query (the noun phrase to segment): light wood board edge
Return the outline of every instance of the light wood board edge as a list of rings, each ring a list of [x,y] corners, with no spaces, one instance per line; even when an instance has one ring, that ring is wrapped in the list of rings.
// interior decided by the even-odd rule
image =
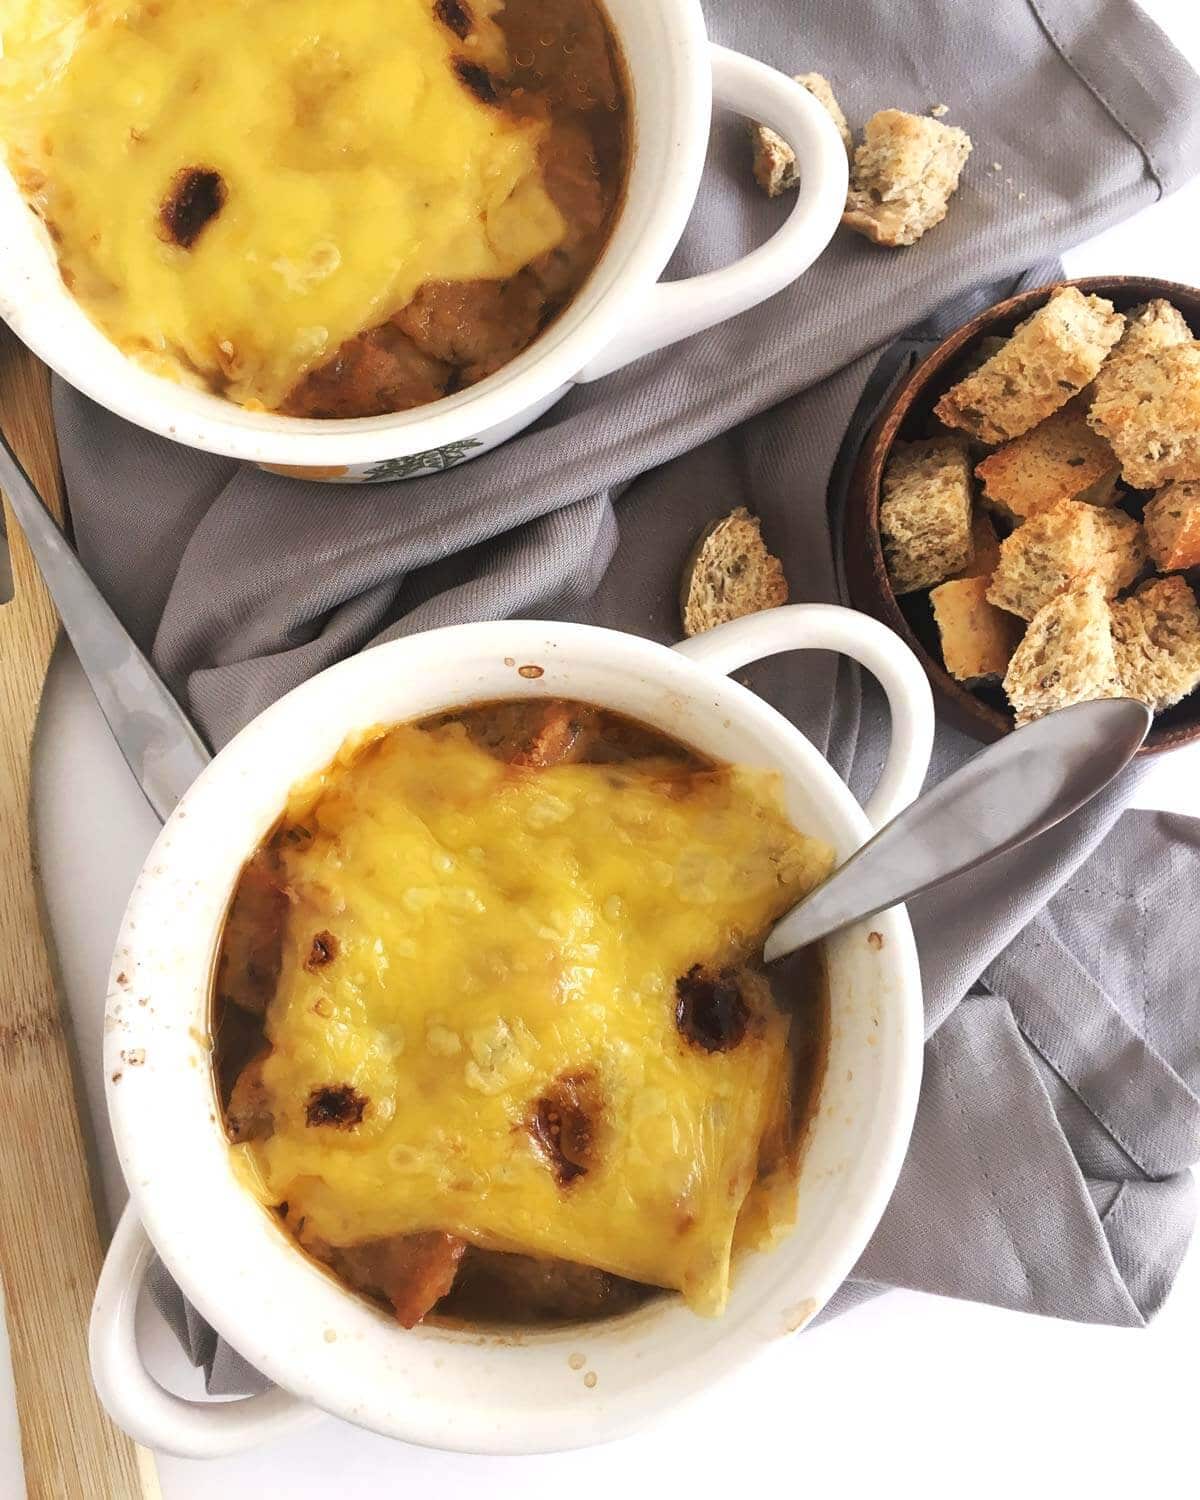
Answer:
[[[5,1116],[0,1135],[0,1256],[28,1497],[34,1500],[156,1500],[160,1493],[153,1457],[117,1429],[102,1410],[91,1384],[87,1348],[88,1317],[102,1255],[73,1075],[71,1050],[43,929],[30,821],[30,753],[45,674],[59,625],[51,602],[5,500],[5,526],[11,558],[15,597],[0,607],[0,945],[0,1082]],[[0,323],[0,423],[37,488],[61,520],[63,497],[46,370]]]

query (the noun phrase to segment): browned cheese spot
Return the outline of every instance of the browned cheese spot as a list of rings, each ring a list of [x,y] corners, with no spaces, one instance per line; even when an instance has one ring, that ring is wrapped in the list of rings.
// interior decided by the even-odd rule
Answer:
[[[465,39],[471,31],[473,23],[469,7],[461,0],[436,0],[434,9],[437,19],[460,39]]]
[[[483,103],[489,105],[498,105],[501,100],[502,85],[485,66],[456,56],[452,64],[456,75],[462,84]]]
[[[531,1137],[548,1162],[560,1186],[567,1186],[595,1165],[597,1128],[602,1107],[595,1076],[590,1073],[560,1075],[547,1093],[535,1101],[527,1125]]]
[[[333,934],[324,929],[313,937],[310,952],[303,965],[306,971],[312,973],[329,964],[336,956],[338,949],[337,941]]]
[[[331,1126],[347,1130],[361,1122],[368,1100],[348,1084],[338,1086],[328,1085],[313,1089],[306,1104],[306,1123],[310,1126]]]
[[[209,223],[219,214],[226,200],[226,187],[219,173],[210,168],[190,167],[181,170],[176,176],[160,210],[160,222],[166,239],[182,248],[190,250]]]
[[[676,982],[676,1021],[679,1031],[688,1042],[711,1053],[731,1050],[744,1039],[749,1018],[749,1010],[738,985],[735,973],[729,970],[714,972],[697,964]]]

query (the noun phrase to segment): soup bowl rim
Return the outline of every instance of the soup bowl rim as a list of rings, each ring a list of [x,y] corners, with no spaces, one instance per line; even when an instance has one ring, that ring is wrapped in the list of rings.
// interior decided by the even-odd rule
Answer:
[[[328,763],[341,741],[380,722],[400,722],[475,701],[473,662],[493,681],[501,670],[511,675],[512,693],[486,696],[574,696],[627,712],[616,683],[636,682],[645,702],[661,705],[639,717],[676,738],[680,721],[706,728],[698,749],[744,741],[752,762],[775,765],[821,815],[843,858],[869,836],[872,827],[844,783],[800,731],[750,690],[704,664],[649,640],[591,626],[514,621],[442,628],[374,648],[309,680],[260,714],[213,760],[165,825],[134,887],[114,956],[105,1021],[105,1070],[110,1116],[133,1207],[165,1265],[196,1308],[248,1361],[301,1400],[380,1432],[434,1447],[513,1454],[551,1451],[616,1437],[707,1386],[815,1316],[852,1267],[889,1198],[907,1145],[921,1072],[922,1023],[920,977],[908,916],[898,907],[842,935],[849,959],[831,948],[830,981],[835,1035],[842,1008],[871,1007],[880,1039],[877,1090],[847,1083],[843,1091],[863,1116],[863,1159],[846,1162],[844,1189],[800,1276],[789,1263],[790,1236],[776,1249],[747,1257],[723,1319],[699,1319],[670,1296],[606,1322],[516,1333],[428,1325],[407,1333],[310,1262],[235,1175],[212,1082],[208,1012],[213,966],[228,900],[241,867],[282,810],[289,786]],[[683,1352],[680,1367],[650,1372],[657,1344],[674,1338]],[[580,1350],[598,1381],[584,1389],[571,1373]],[[526,1397],[557,1370],[562,1384],[537,1403]],[[380,713],[400,693],[415,699],[412,713]],[[769,1262],[763,1285],[742,1296],[743,1281]],[[861,994],[843,995],[840,963]],[[457,1380],[458,1401],[432,1385]],[[543,668],[540,678],[520,674],[530,664]],[[317,744],[299,747],[307,725]]]

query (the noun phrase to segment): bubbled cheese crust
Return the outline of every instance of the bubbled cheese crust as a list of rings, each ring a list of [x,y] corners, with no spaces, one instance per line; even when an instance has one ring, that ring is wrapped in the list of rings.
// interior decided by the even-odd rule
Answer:
[[[43,26],[32,0],[15,0],[19,14],[6,29],[0,67],[0,131],[19,182],[53,231],[64,281],[91,317],[119,347],[159,372],[209,384],[244,405],[276,409],[308,370],[319,367],[354,335],[388,321],[426,281],[502,280],[561,243],[565,222],[544,186],[538,152],[548,126],[536,117],[517,119],[468,83],[508,66],[495,0],[471,0],[471,34],[461,39],[425,0],[45,0]]]
[[[758,951],[764,928],[829,871],[831,851],[793,831],[782,814],[774,776],[735,768],[685,772],[670,762],[560,765],[537,771],[495,761],[455,726],[394,729],[299,792],[289,810],[313,835],[283,848],[283,877],[291,897],[278,986],[266,1017],[272,1051],[262,1068],[274,1134],[234,1148],[251,1156],[264,1197],[332,1246],[437,1229],[483,1247],[563,1258],[680,1291],[697,1311],[719,1312],[727,1296],[733,1232],[757,1172],[760,1145],[787,1087],[787,1024],[761,981],[742,985],[737,1044],[712,1051],[687,1039],[676,1020],[678,980],[700,967],[719,972]]]

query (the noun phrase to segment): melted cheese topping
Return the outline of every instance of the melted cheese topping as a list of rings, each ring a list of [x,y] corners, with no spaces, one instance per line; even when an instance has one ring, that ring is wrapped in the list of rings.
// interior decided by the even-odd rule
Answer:
[[[120,347],[165,373],[191,370],[245,404],[276,408],[306,371],[325,362],[347,338],[387,320],[429,279],[504,278],[560,242],[565,225],[542,183],[538,151],[546,126],[482,103],[453,73],[455,57],[505,70],[505,41],[493,18],[499,0],[472,0],[473,32],[463,41],[438,22],[429,0],[13,0],[14,12],[0,23],[0,124],[18,180],[53,230],[65,281],[91,317]],[[226,201],[188,250],[165,239],[159,215],[179,173],[195,167],[220,174]]]
[[[398,727],[297,794],[287,812],[315,835],[308,845],[285,848],[283,876],[291,897],[277,990],[265,1024],[273,1049],[263,1069],[275,1133],[235,1149],[269,1203],[288,1202],[290,1220],[333,1245],[436,1228],[486,1247],[568,1259],[681,1292],[697,1311],[717,1313],[727,1297],[734,1233],[788,1085],[788,1022],[761,980],[742,987],[751,1012],[745,1037],[728,1050],[710,1052],[683,1037],[676,1020],[676,980],[698,963],[720,968],[756,953],[765,927],[829,871],[832,851],[792,830],[781,810],[776,776],[734,767],[690,774],[652,761],[517,771],[472,745],[458,724],[432,731]],[[562,1077],[588,1078],[597,1109],[587,1172],[561,1183],[529,1124],[538,1102]],[[347,1084],[366,1102],[360,1123],[347,1127],[308,1123],[313,1091]],[[313,937],[333,938],[333,959],[313,965]]]

